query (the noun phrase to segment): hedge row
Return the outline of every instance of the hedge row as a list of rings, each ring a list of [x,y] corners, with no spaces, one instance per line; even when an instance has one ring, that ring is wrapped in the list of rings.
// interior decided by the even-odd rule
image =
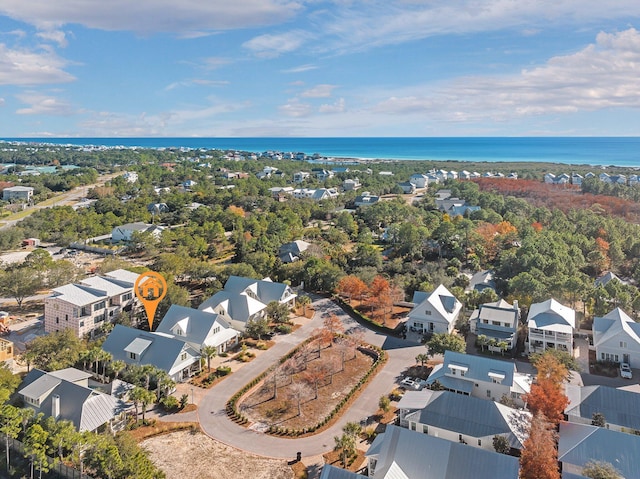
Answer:
[[[399,335],[398,331],[395,329],[388,328],[366,316],[354,308],[340,297],[335,295],[332,299],[336,302],[347,312],[355,319],[359,320],[369,325],[370,328],[384,334],[395,336]]]
[[[371,377],[381,364],[387,361],[387,355],[381,348],[371,345],[357,347],[362,353],[370,355],[374,357],[374,362],[367,372],[340,402],[336,406],[329,414],[317,423],[307,428],[301,429],[286,428],[278,426],[270,426],[267,432],[272,435],[294,437],[316,432],[330,422],[354,396],[360,389]],[[232,396],[226,404],[226,412],[230,419],[241,425],[245,425],[249,423],[249,419],[240,412],[237,407],[238,402],[241,397],[266,377],[274,368],[270,368],[255,378]],[[293,356],[301,347],[314,340],[315,336],[306,340],[281,358],[279,362],[282,363]]]

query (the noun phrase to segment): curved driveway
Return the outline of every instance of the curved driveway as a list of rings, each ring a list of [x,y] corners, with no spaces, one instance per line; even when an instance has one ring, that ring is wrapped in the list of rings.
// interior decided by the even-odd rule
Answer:
[[[423,345],[384,335],[363,328],[349,316],[337,305],[328,299],[321,299],[313,303],[316,311],[313,319],[293,333],[286,336],[278,337],[278,342],[270,349],[209,390],[200,402],[198,409],[199,422],[206,434],[219,441],[252,453],[271,457],[292,459],[298,451],[305,457],[319,455],[334,448],[334,436],[342,434],[342,427],[348,422],[358,422],[377,412],[379,397],[388,393],[397,383],[398,376],[403,369],[415,362],[415,356],[425,350]],[[236,424],[227,417],[225,410],[227,400],[247,383],[274,364],[281,357],[307,337],[311,335],[313,330],[321,326],[324,313],[333,312],[342,319],[347,331],[353,328],[362,328],[365,332],[365,341],[381,347],[388,353],[388,361],[348,410],[344,412],[334,425],[318,434],[303,438],[288,439],[271,436],[247,429]]]

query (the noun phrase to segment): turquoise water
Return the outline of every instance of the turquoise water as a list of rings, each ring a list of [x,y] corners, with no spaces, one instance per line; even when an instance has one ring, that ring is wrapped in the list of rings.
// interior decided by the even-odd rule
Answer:
[[[303,152],[309,155],[316,153],[326,157],[412,160],[443,160],[496,162],[523,161],[551,162],[568,164],[611,165],[630,167],[640,167],[640,137],[528,137],[508,138],[486,137],[444,138],[268,138],[162,138],[6,138],[5,141],[11,141],[116,147],[170,148],[175,147],[248,151],[253,152],[275,151],[290,152]]]

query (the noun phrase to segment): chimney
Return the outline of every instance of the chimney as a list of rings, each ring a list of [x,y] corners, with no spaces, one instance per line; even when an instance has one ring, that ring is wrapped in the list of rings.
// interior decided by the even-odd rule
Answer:
[[[54,419],[58,419],[60,415],[60,396],[56,394],[55,393],[52,397],[52,406],[51,415]]]
[[[513,303],[513,307],[514,309],[517,313],[517,318],[520,319],[521,313],[520,313],[518,300],[514,300]]]

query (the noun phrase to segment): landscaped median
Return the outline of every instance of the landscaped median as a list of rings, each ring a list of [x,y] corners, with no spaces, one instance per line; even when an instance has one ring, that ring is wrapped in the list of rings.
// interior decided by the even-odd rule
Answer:
[[[386,360],[386,353],[378,347],[363,343],[354,338],[339,334],[329,335],[325,332],[308,339],[281,358],[277,366],[271,368],[251,381],[229,399],[226,408],[227,415],[238,424],[269,434],[285,437],[297,437],[314,434],[323,430],[335,421],[343,410],[348,407],[365,387]]]

